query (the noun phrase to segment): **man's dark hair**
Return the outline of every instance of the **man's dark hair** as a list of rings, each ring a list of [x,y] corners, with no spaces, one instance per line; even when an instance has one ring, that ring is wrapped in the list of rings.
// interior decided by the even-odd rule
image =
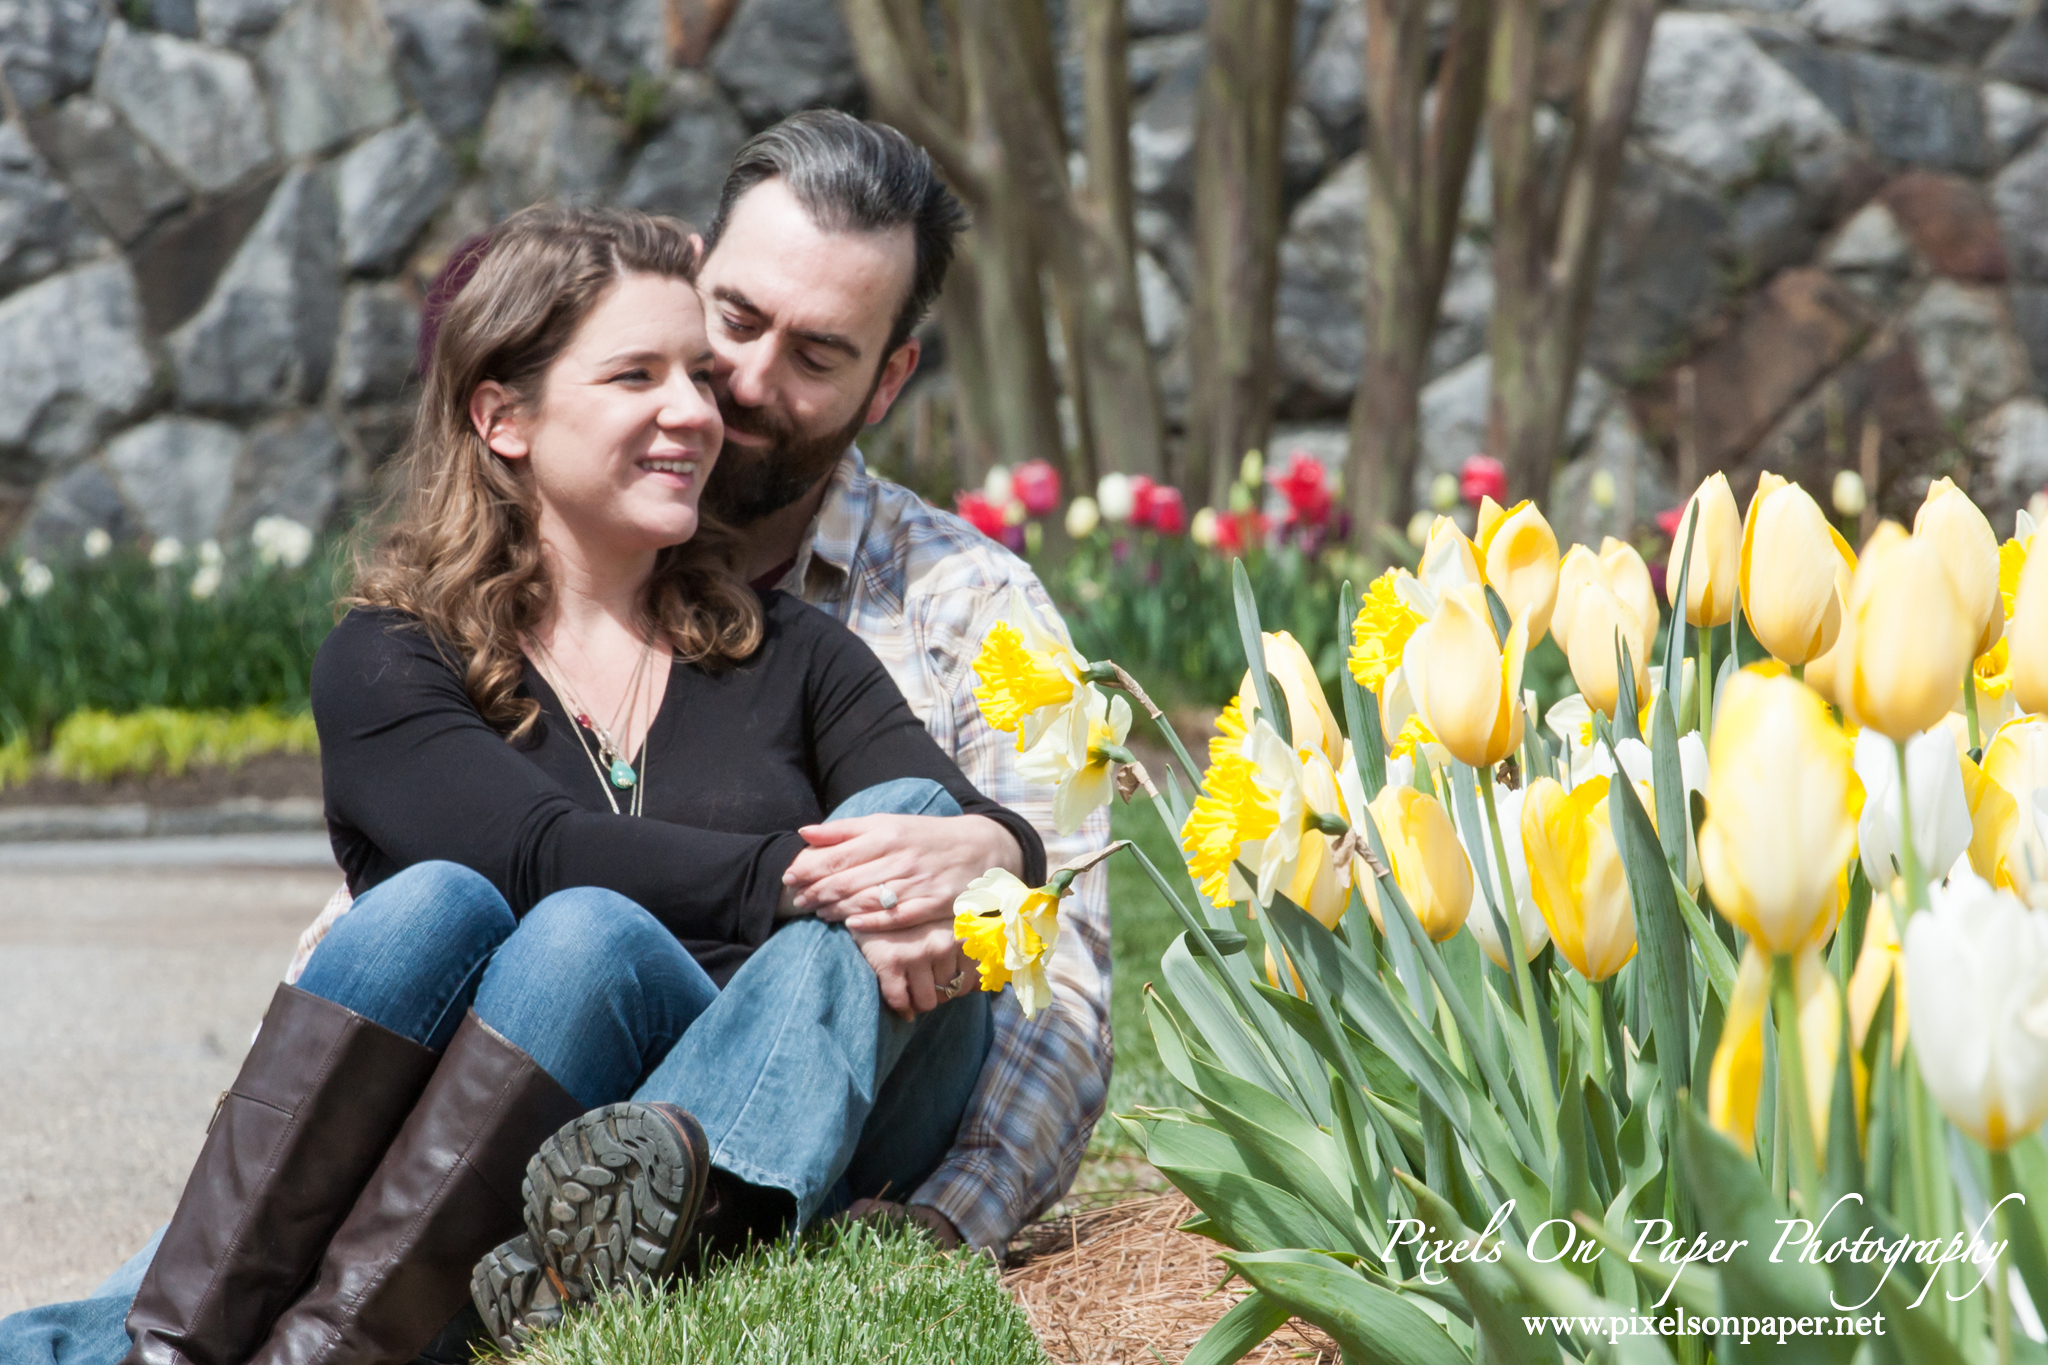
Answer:
[[[828,232],[884,232],[908,225],[913,231],[915,254],[911,287],[895,319],[883,357],[906,341],[938,296],[966,218],[964,208],[939,177],[927,153],[895,128],[830,109],[799,112],[753,137],[739,151],[723,185],[716,211],[704,234],[707,256],[716,246],[740,197],[770,178],[782,180],[819,229]]]

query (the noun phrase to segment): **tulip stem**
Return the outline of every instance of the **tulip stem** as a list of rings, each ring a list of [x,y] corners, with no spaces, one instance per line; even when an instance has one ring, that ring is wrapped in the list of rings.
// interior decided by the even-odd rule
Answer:
[[[1993,1327],[1998,1365],[2012,1365],[2012,1312],[2010,1274],[2002,1255],[1995,1262],[1990,1280]],[[2001,1243],[2009,1246],[2012,1238],[2011,1217],[2004,1199],[1999,1197],[1995,1187],[1993,1193],[1998,1201],[1994,1208],[1994,1237]],[[2003,1156],[2003,1152],[1993,1155],[1994,1164]]]
[[[1907,762],[1905,745],[1894,742],[1897,760],[1902,838],[1900,854],[1903,877],[1906,885],[1907,915],[1926,907],[1926,885],[1920,865],[1914,838],[1907,773]]]
[[[1497,902],[1505,925],[1520,1011],[1536,1045],[1538,1056],[1544,1051],[1535,993],[1527,959],[1518,898],[1515,891],[1490,772],[1474,769],[1475,777],[1490,830],[1496,867]]]
[[[1975,684],[1974,662],[1966,674],[1963,686],[1964,696],[1964,706],[1969,744],[1973,754],[1981,754],[1982,744],[1978,703]]]
[[[1788,954],[1773,955],[1773,1004],[1778,1026],[1779,1107],[1791,1150],[1788,1164],[1792,1181],[1809,1216],[1819,1208],[1819,1179],[1817,1147],[1813,1128],[1797,1006],[1793,960]]]
[[[1707,624],[1697,627],[1699,684],[1698,688],[1699,722],[1698,727],[1703,743],[1710,741],[1713,710],[1714,677],[1713,660],[1713,628]]]

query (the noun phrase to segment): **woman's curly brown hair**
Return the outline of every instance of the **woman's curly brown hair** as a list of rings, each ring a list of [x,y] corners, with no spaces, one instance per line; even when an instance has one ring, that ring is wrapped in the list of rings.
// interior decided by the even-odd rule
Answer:
[[[511,217],[492,234],[487,255],[442,318],[392,503],[396,518],[375,545],[359,551],[348,606],[385,607],[408,613],[460,655],[467,693],[481,714],[512,741],[524,736],[540,716],[537,701],[516,695],[525,670],[524,644],[548,618],[556,592],[540,549],[537,500],[525,461],[507,461],[490,451],[470,420],[470,401],[479,384],[495,380],[528,409],[542,402],[545,374],[607,291],[625,275],[645,274],[694,282],[699,260],[685,228],[677,221],[627,210],[535,206]],[[759,599],[735,573],[733,533],[701,514],[694,538],[659,551],[642,606],[645,618],[684,662],[720,667],[753,654],[763,636]]]

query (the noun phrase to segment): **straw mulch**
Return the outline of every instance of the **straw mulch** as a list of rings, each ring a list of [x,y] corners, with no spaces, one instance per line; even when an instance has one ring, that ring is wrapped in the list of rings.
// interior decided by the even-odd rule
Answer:
[[[1204,1333],[1246,1292],[1240,1280],[1217,1292],[1227,1270],[1215,1257],[1217,1243],[1176,1229],[1196,1212],[1186,1197],[1172,1191],[1054,1220],[1028,1228],[1012,1251],[1012,1268],[1003,1276],[1053,1361],[1106,1365],[1149,1365],[1180,1361]],[[1337,1365],[1339,1354],[1333,1343],[1312,1328],[1293,1322],[1243,1359],[1253,1365]]]

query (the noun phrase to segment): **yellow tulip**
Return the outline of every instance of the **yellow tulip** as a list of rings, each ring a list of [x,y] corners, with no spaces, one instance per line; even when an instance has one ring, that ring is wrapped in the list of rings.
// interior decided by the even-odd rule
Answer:
[[[1706,819],[1697,836],[1704,880],[1717,908],[1769,953],[1795,953],[1822,938],[1836,913],[1842,869],[1855,848],[1855,817],[1849,809],[1853,776],[1850,745],[1814,693],[1788,677],[1765,677],[1746,670],[1732,677],[1720,701],[1710,743]]]
[[[1290,986],[1283,988],[1280,981],[1278,968],[1273,947],[1269,943],[1265,950],[1265,973],[1268,981],[1276,990],[1289,988],[1298,999],[1307,999],[1306,991],[1299,973],[1290,956],[1286,955],[1283,950],[1282,955],[1285,959],[1290,979]]]
[[[1334,763],[1340,755],[1343,738],[1313,666],[1300,644],[1287,631],[1265,633],[1262,638],[1267,671],[1272,684],[1280,691],[1288,709],[1291,737],[1295,746],[1317,748]],[[1247,710],[1255,703],[1250,670],[1246,670],[1239,694]]]
[[[1475,546],[1449,517],[1439,515],[1431,522],[1417,571],[1417,580],[1434,596],[1455,588],[1478,584],[1483,581]]]
[[[2026,893],[2048,876],[2048,845],[2044,845],[2035,817],[2035,794],[2048,785],[2048,720],[2028,714],[2002,726],[1985,748],[1982,773],[2007,794],[2017,808],[2012,832],[1994,882]]]
[[[1646,564],[1634,546],[1611,536],[1603,537],[1598,557],[1606,573],[1609,586],[1637,615],[1653,640],[1657,632],[1661,616],[1654,584]]]
[[[1709,1122],[1748,1151],[1752,1149],[1763,1072],[1764,1033],[1770,995],[1770,961],[1753,942],[1744,952],[1728,1014],[1710,1072],[1708,1104]],[[1812,1131],[1824,1161],[1837,1060],[1841,1044],[1841,995],[1815,944],[1794,960],[1794,995]]]
[[[1674,536],[1666,577],[1666,594],[1675,594],[1682,569],[1687,574],[1687,602],[1683,605],[1687,621],[1696,626],[1719,627],[1732,619],[1739,581],[1743,523],[1725,474],[1717,472],[1702,483],[1682,510]],[[1695,504],[1700,509],[1689,568],[1682,564],[1687,527]],[[1672,600],[1674,610],[1681,605]]]
[[[1578,593],[1591,583],[1609,583],[1608,572],[1599,555],[1589,547],[1579,544],[1571,547],[1561,560],[1550,633],[1560,648],[1569,653],[1570,624]]]
[[[1958,747],[1964,794],[1971,821],[1972,834],[1968,855],[1972,870],[1985,881],[1995,881],[2019,826],[2020,807],[2017,801],[1989,776]]]
[[[1946,476],[1933,482],[1914,520],[1913,536],[1933,542],[1952,581],[1973,646],[1970,652],[1972,659],[1990,650],[2002,635],[2004,623],[1999,588],[1999,549],[1997,539],[1981,510]]]
[[[2048,552],[2041,555],[2026,554],[2012,600],[2012,617],[2008,636],[2010,677],[2019,707],[2036,715],[2048,710]]]
[[[1469,913],[1474,880],[1469,860],[1444,807],[1434,798],[1407,786],[1388,786],[1367,805],[1392,865],[1392,876],[1426,933],[1435,942],[1444,942],[1456,934]],[[1366,879],[1363,896],[1374,921],[1385,932],[1377,878]]]
[[[1588,583],[1576,594],[1567,655],[1574,681],[1589,704],[1612,720],[1619,700],[1619,664],[1617,638],[1626,643],[1630,657],[1636,697],[1640,703],[1649,699],[1648,658],[1654,643],[1654,626],[1646,628],[1633,609],[1603,582]]]
[[[1887,986],[1904,973],[1901,943],[1892,906],[1893,894],[1888,891],[1873,895],[1859,955],[1848,985],[1847,1000],[1851,1026],[1851,1043],[1860,1052],[1864,1045]],[[1896,1060],[1907,1036],[1906,995],[1902,980],[1894,995],[1893,1026],[1893,1053]]]
[[[1476,546],[1485,580],[1502,598],[1511,619],[1527,616],[1529,644],[1539,643],[1550,626],[1559,585],[1560,560],[1558,543],[1551,527],[1531,501],[1525,500],[1505,510],[1484,496],[1479,513]]]
[[[1830,650],[1839,632],[1844,603],[1836,588],[1836,572],[1849,550],[1812,498],[1800,487],[1766,471],[1762,476],[1745,518],[1740,567],[1743,609],[1755,634],[1772,654],[1789,665],[1804,665]]]
[[[1609,778],[1591,777],[1568,792],[1553,779],[1545,777],[1529,785],[1524,796],[1521,834],[1530,874],[1531,890],[1559,953],[1584,976],[1595,983],[1611,977],[1634,956],[1637,945],[1632,902],[1621,859],[1611,829],[1607,798]]]
[[[1468,586],[1446,594],[1436,614],[1411,636],[1402,669],[1425,725],[1457,760],[1475,768],[1491,768],[1516,749],[1522,736],[1521,679],[1528,638],[1526,618],[1516,618],[1504,643],[1496,637],[1490,612],[1479,587]]]
[[[1894,523],[1886,522],[1873,534],[1857,565],[1846,606],[1832,679],[1834,692],[1851,719],[1900,743],[1940,722],[1957,699],[1971,663],[1977,626],[1961,604],[1940,547],[1931,539],[1908,535]]]

